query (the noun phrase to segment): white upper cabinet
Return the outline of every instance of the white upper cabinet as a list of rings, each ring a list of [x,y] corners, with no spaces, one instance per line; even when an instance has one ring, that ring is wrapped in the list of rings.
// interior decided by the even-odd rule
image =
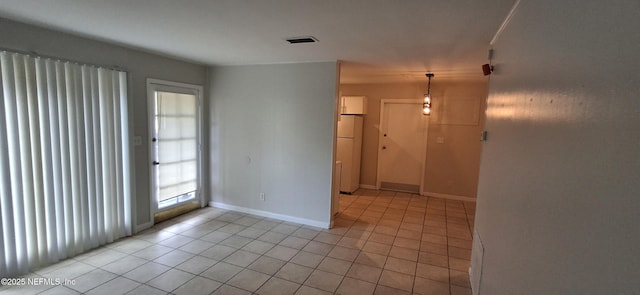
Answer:
[[[352,114],[356,115],[361,114],[366,114],[367,110],[367,98],[364,96],[341,96],[341,114]]]

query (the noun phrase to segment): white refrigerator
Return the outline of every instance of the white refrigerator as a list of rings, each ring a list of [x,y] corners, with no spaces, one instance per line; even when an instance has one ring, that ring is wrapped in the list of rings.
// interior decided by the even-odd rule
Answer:
[[[359,188],[362,141],[363,117],[359,115],[341,115],[338,122],[337,139],[337,150],[336,161],[341,161],[342,167],[340,185],[340,191],[349,194],[354,192]]]

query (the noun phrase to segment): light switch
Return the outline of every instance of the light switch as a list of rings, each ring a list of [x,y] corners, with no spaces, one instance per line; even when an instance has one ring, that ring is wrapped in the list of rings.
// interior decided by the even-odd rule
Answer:
[[[444,143],[444,138],[443,136],[439,136],[437,137],[436,138],[436,143],[440,144]]]
[[[134,146],[138,146],[142,145],[142,137],[140,136],[134,136],[133,138],[133,142]]]
[[[481,134],[480,141],[486,141],[487,139],[487,131],[482,131]]]

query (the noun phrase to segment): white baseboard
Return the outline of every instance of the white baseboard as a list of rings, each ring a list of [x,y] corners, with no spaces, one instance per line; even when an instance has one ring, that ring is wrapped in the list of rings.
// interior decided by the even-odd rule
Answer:
[[[465,201],[472,202],[476,202],[476,198],[464,196],[446,194],[430,192],[422,192],[421,195],[425,196],[441,198],[453,200]]]
[[[365,189],[377,190],[377,187],[374,185],[360,184],[359,187]]]
[[[148,222],[143,224],[135,225],[133,230],[133,234],[136,234],[147,229],[152,227],[153,226],[153,222]]]
[[[229,210],[236,211],[244,213],[251,214],[264,217],[276,219],[290,222],[303,224],[315,227],[329,229],[331,225],[330,222],[325,222],[281,214],[260,210],[227,204],[225,203],[215,202],[211,201],[213,202],[209,202],[209,206]]]

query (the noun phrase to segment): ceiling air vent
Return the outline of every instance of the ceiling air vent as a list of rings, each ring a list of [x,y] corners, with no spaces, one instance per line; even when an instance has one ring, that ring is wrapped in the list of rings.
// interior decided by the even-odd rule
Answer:
[[[298,37],[288,38],[285,40],[291,44],[308,43],[314,43],[319,41],[314,37],[310,36],[306,36],[304,37]]]

